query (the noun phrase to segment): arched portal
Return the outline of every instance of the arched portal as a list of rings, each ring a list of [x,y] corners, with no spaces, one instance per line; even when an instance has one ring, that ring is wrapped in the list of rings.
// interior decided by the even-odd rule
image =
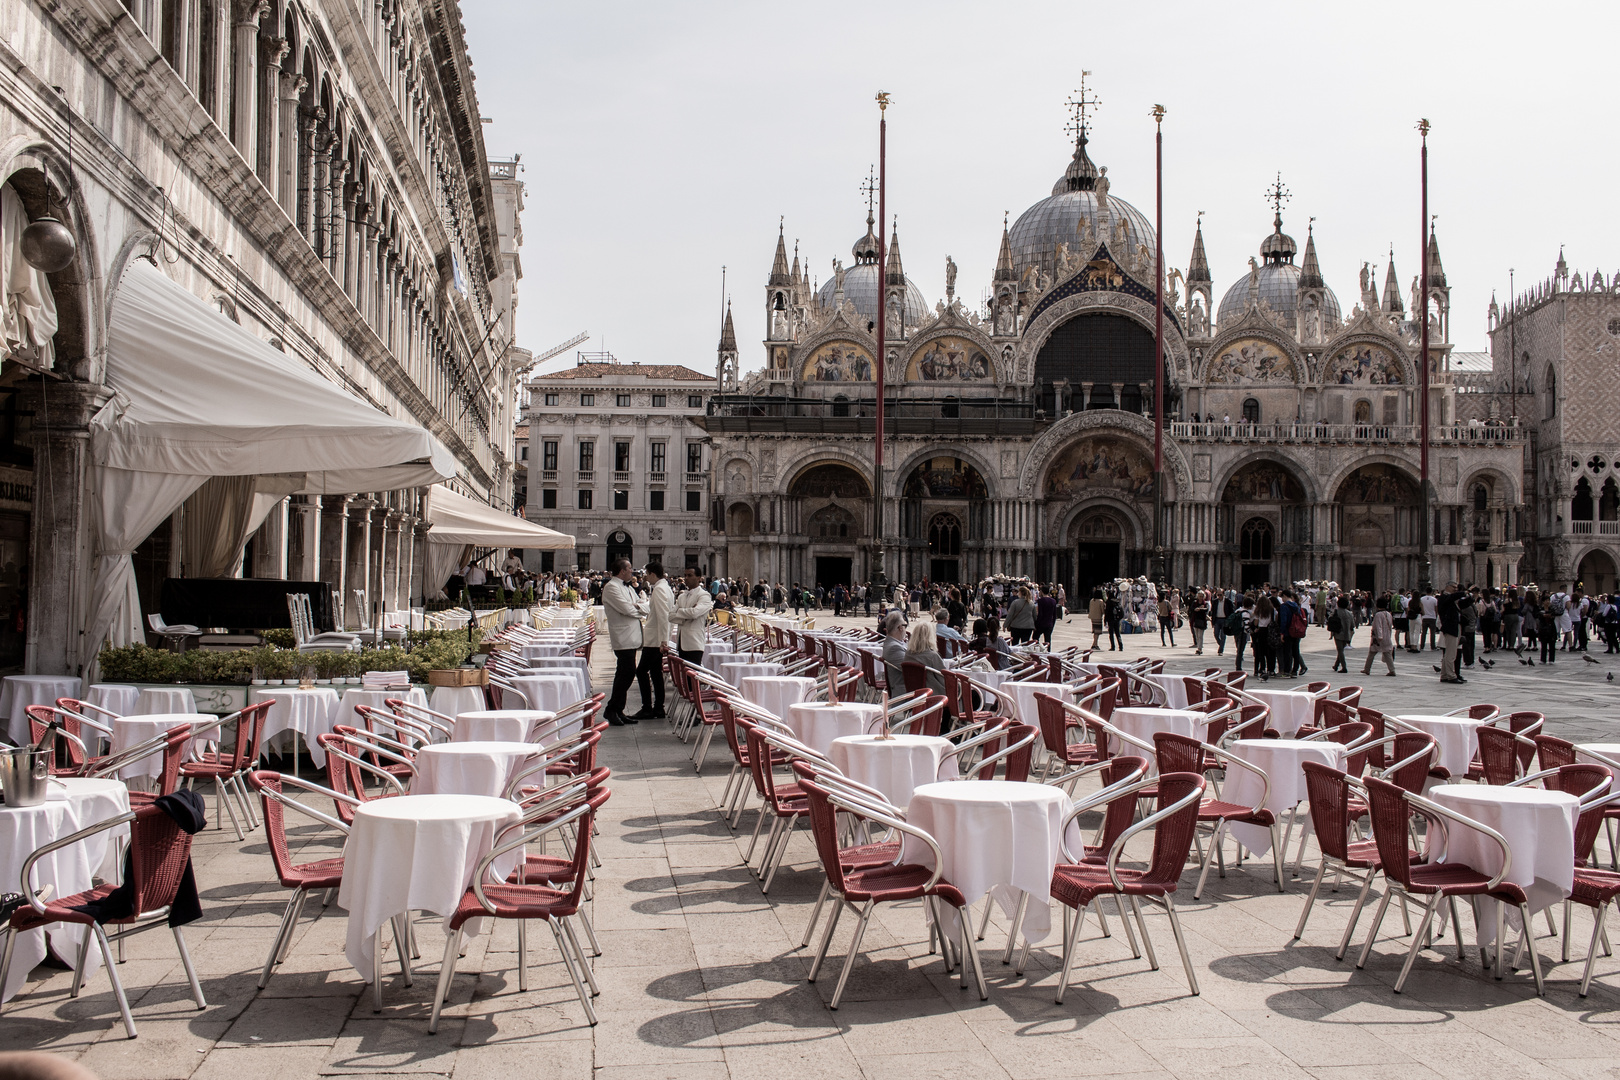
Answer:
[[[1069,546],[1075,557],[1074,571],[1072,577],[1072,606],[1082,606],[1088,602],[1094,589],[1108,584],[1122,575],[1122,552],[1128,533],[1118,511],[1111,508],[1082,509],[1070,529]]]
[[[1296,475],[1280,462],[1266,459],[1249,462],[1232,475],[1224,485],[1216,516],[1218,539],[1227,552],[1238,555],[1237,576],[1245,590],[1269,582],[1291,581],[1308,573],[1304,552],[1311,540],[1310,511],[1305,490]]]
[[[960,580],[960,561],[962,538],[962,524],[953,513],[935,514],[928,528],[929,579],[934,582],[954,583]]]
[[[611,573],[618,558],[623,557],[635,562],[633,537],[623,529],[617,529],[607,535],[606,549],[607,569]]]
[[[1036,356],[1034,375],[1038,391],[1037,406],[1053,416],[1084,409],[1115,408],[1141,413],[1145,395],[1151,396],[1154,377],[1155,340],[1151,330],[1127,316],[1108,313],[1079,314],[1054,330]],[[1173,404],[1167,394],[1167,412]],[[1173,385],[1167,377],[1165,386]]]
[[[1615,561],[1606,551],[1596,549],[1584,555],[1577,569],[1577,579],[1588,596],[1620,589],[1620,578],[1617,578]]]
[[[1336,533],[1341,539],[1342,567],[1338,580],[1342,583],[1354,582],[1356,588],[1372,591],[1413,586],[1418,582],[1417,556],[1419,552],[1423,514],[1416,480],[1394,464],[1375,463],[1361,467],[1344,479],[1335,494]]]
[[[942,455],[923,459],[911,469],[900,486],[901,563],[900,579],[915,582],[925,577],[935,581],[976,580],[989,572],[984,550],[990,538],[987,484],[978,470],[970,463],[958,457]],[[943,519],[954,522],[954,551],[943,555],[936,547],[935,525]]]
[[[784,575],[812,588],[819,583],[829,590],[837,583],[851,584],[856,578],[856,560],[863,537],[870,535],[871,488],[864,476],[843,462],[820,462],[801,471],[789,485],[790,512],[797,515],[797,531],[805,537],[804,546],[791,554]]]

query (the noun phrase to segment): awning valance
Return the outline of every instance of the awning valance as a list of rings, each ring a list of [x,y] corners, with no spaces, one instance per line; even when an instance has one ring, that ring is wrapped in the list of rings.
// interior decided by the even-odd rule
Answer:
[[[427,514],[429,525],[428,542],[491,548],[503,547],[545,550],[574,550],[576,537],[543,527],[462,495],[441,485],[433,488],[428,495]]]

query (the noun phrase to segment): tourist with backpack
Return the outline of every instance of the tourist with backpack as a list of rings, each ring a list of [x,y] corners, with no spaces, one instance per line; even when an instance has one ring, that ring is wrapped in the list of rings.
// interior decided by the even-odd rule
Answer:
[[[1336,654],[1333,671],[1348,673],[1348,668],[1345,659],[1345,651],[1351,644],[1355,627],[1355,620],[1348,597],[1340,596],[1337,605],[1327,616],[1327,627],[1335,644]]]

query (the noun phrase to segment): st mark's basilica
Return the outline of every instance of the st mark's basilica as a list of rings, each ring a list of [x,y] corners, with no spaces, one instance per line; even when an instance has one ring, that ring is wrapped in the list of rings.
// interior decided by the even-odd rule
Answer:
[[[711,438],[718,573],[816,584],[875,577],[872,496],[878,289],[886,289],[887,434],[882,497],[888,580],[973,580],[1001,572],[1060,582],[1083,595],[1099,581],[1149,572],[1158,548],[1171,582],[1239,584],[1324,578],[1375,591],[1417,583],[1421,530],[1418,275],[1403,283],[1394,264],[1360,267],[1360,295],[1341,299],[1325,284],[1312,228],[1301,245],[1284,230],[1280,183],[1268,232],[1258,213],[1247,267],[1211,267],[1200,224],[1185,269],[1166,270],[1164,518],[1156,522],[1153,460],[1154,232],[1150,218],[1113,190],[1081,124],[1070,161],[1049,193],[1003,228],[990,293],[980,305],[955,295],[955,264],[946,265],[947,296],[931,305],[904,272],[901,236],[891,237],[886,280],[880,283],[874,219],[819,290],[780,232],[764,292],[764,369],[740,353],[729,311],[720,338],[716,394],[703,421]],[[1430,232],[1429,274],[1433,579],[1496,584],[1586,572],[1588,588],[1615,587],[1614,537],[1591,525],[1613,454],[1601,475],[1570,477],[1558,427],[1556,372],[1570,358],[1509,355],[1510,324],[1553,298],[1589,300],[1620,315],[1620,300],[1593,274],[1589,293],[1575,294],[1563,262],[1547,284],[1491,313],[1492,353],[1455,353],[1451,344],[1451,301],[1437,238]],[[1587,483],[1587,538],[1577,534],[1579,482]]]

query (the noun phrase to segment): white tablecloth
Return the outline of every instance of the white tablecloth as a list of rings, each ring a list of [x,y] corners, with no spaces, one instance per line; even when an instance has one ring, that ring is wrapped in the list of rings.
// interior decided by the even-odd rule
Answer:
[[[1570,794],[1527,787],[1510,787],[1470,784],[1437,785],[1427,794],[1431,800],[1496,830],[1506,838],[1513,857],[1506,879],[1524,888],[1532,914],[1570,895],[1573,885],[1574,834],[1579,811],[1579,798]],[[1501,850],[1494,840],[1466,827],[1447,822],[1449,841],[1444,862],[1465,864],[1489,876],[1502,869]],[[1486,944],[1495,939],[1495,901],[1476,901],[1475,908],[1480,944]],[[1520,922],[1512,908],[1508,914],[1516,929]]]
[[[128,790],[119,780],[64,778],[52,782],[46,803],[31,807],[0,807],[0,892],[20,892],[22,866],[31,852],[72,833],[129,811]],[[114,858],[114,837],[129,837],[127,824],[45,856],[33,869],[34,887],[52,884],[56,899],[90,889],[93,875],[99,874],[108,880],[121,880],[121,869]],[[8,1000],[21,989],[29,973],[45,958],[47,933],[60,956],[74,960],[85,928],[61,922],[17,935],[11,969],[5,985],[0,988],[0,1001]],[[86,977],[98,969],[101,959],[98,949],[92,948],[86,956]]]
[[[349,688],[343,691],[336,711],[334,723],[366,730],[368,726],[353,708],[359,704],[384,712],[390,712],[386,702],[390,698],[403,700],[413,705],[427,707],[427,696],[420,688],[405,690],[366,690],[358,688]]]
[[[440,713],[454,717],[465,711],[487,710],[489,706],[482,687],[474,686],[452,687],[439,686],[433,689],[430,696],[430,708]]]
[[[528,662],[529,668],[538,674],[550,673],[555,670],[577,670],[586,680],[586,685],[589,685],[589,668],[585,658],[571,655],[552,657],[541,657]]]
[[[1035,694],[1040,693],[1070,702],[1074,701],[1072,688],[1069,684],[1048,682],[1013,682],[1007,681],[998,688],[1002,693],[1011,695],[1016,703],[1018,720],[1039,729],[1040,723]]]
[[[931,834],[939,844],[943,857],[942,876],[961,890],[970,906],[989,891],[1009,917],[1016,913],[1018,889],[1030,894],[1022,929],[1026,941],[1040,942],[1051,929],[1050,885],[1059,856],[1060,824],[1070,802],[1061,790],[1049,785],[1003,781],[969,781],[926,784],[915,788],[907,808],[907,822]],[[903,843],[903,861],[933,866],[932,851],[924,844],[908,836]],[[955,911],[946,906],[947,934],[956,931]]]
[[[1441,715],[1399,714],[1396,719],[1421,730],[1434,737],[1439,745],[1439,765],[1447,769],[1455,779],[1466,775],[1471,761],[1477,751],[1477,730],[1484,722],[1464,717],[1449,717]]]
[[[7,719],[9,740],[15,745],[33,741],[29,738],[30,731],[25,710],[28,705],[55,705],[56,700],[63,697],[79,698],[82,682],[78,677],[49,675],[9,675],[0,682],[0,714]]]
[[[136,686],[117,684],[95,684],[88,689],[87,703],[105,709],[119,716],[134,714],[139,700],[139,690]],[[104,719],[93,715],[92,719]]]
[[[751,662],[755,660],[759,654],[750,652],[740,653],[724,648],[712,645],[704,651],[702,663],[703,668],[718,676],[724,677],[723,665],[730,663]]]
[[[249,694],[249,703],[268,700],[274,702],[268,713],[264,729],[264,741],[267,746],[272,738],[284,732],[295,732],[307,746],[313,766],[318,769],[325,767],[325,752],[317,742],[318,735],[330,733],[339,720],[340,696],[332,687],[315,687],[308,689],[293,687],[275,688],[252,688]]]
[[[195,698],[190,688],[182,686],[168,687],[148,687],[140,688],[137,702],[133,712],[137,715],[180,714],[197,714]]]
[[[1257,700],[1269,706],[1271,710],[1269,725],[1277,730],[1282,737],[1291,738],[1301,725],[1314,724],[1316,696],[1303,691],[1249,688],[1246,692]]]
[[[520,676],[510,682],[523,693],[523,699],[502,690],[500,695],[502,707],[519,709],[526,708],[558,712],[588,697],[588,687],[581,673],[573,670],[561,670],[551,673]]]
[[[1582,743],[1575,746],[1578,760],[1585,760],[1600,764],[1608,764],[1592,755],[1597,755],[1609,761],[1620,761],[1620,743]],[[1620,778],[1616,779],[1617,786],[1620,786]]]
[[[802,676],[760,676],[745,679],[740,689],[744,698],[757,705],[779,718],[785,718],[788,710],[791,705],[802,701],[811,694],[819,683],[818,679]]]
[[[572,645],[565,643],[554,644],[527,644],[518,647],[516,651],[520,657],[526,661],[531,661],[538,658],[551,658],[569,656],[573,653]]]
[[[740,686],[743,678],[780,675],[784,669],[784,665],[777,663],[739,662],[723,662],[720,666],[720,676],[733,686]]]
[[[921,785],[956,779],[955,758],[946,764],[944,758],[955,746],[945,738],[921,735],[899,734],[888,740],[871,734],[839,737],[831,743],[829,757],[848,778],[881,791],[891,802],[900,807],[907,806],[915,789]]]
[[[553,736],[545,736],[538,740],[532,738],[538,727],[543,734],[556,726],[549,723],[555,716],[555,712],[540,710],[516,710],[483,710],[463,712],[456,718],[451,742],[545,742],[552,741]],[[579,724],[570,725],[576,730]]]
[[[1181,710],[1134,706],[1115,709],[1108,722],[1123,732],[1154,746],[1153,734],[1160,731],[1169,732],[1202,741],[1206,733],[1209,715]],[[1147,756],[1151,767],[1155,761],[1153,754],[1131,744],[1110,747],[1110,753],[1116,755]]]
[[[1228,748],[1231,755],[1255,765],[1267,774],[1270,788],[1263,805],[1281,819],[1283,814],[1307,799],[1306,781],[1302,766],[1305,761],[1314,761],[1338,770],[1344,770],[1347,756],[1344,746],[1327,740],[1255,739],[1234,741]],[[1253,806],[1262,798],[1261,778],[1237,765],[1227,769],[1221,797],[1223,801]],[[1235,823],[1229,826],[1229,833],[1254,855],[1263,856],[1271,850],[1270,830],[1260,826]]]
[[[346,957],[367,984],[372,980],[373,936],[390,917],[409,911],[426,910],[449,917],[456,909],[469,886],[478,862],[493,849],[497,833],[520,818],[519,806],[507,800],[480,796],[412,795],[370,801],[357,808],[353,825],[344,848],[344,874],[337,902],[348,911]],[[504,880],[521,857],[521,849],[499,860],[492,875]],[[478,933],[482,919],[467,923],[468,933]]]
[[[479,795],[501,798],[509,781],[535,754],[538,746],[526,741],[459,741],[420,748],[416,760],[416,776],[410,788],[413,795]]]
[[[176,713],[123,717],[112,720],[111,752],[116,754],[164,734],[178,726],[196,723],[197,714]],[[118,771],[122,781],[155,780],[161,777],[164,752],[160,749]],[[190,760],[194,747],[189,742],[182,760]]]
[[[1177,709],[1185,709],[1188,705],[1185,682],[1186,676],[1175,674],[1148,674],[1143,677],[1160,688],[1167,707]]]
[[[788,706],[786,714],[781,717],[793,731],[796,738],[821,754],[830,755],[834,741],[842,737],[876,732],[881,726],[882,706],[877,704],[857,703],[840,703],[833,705],[825,703],[799,702]],[[897,805],[905,805],[901,799]]]

